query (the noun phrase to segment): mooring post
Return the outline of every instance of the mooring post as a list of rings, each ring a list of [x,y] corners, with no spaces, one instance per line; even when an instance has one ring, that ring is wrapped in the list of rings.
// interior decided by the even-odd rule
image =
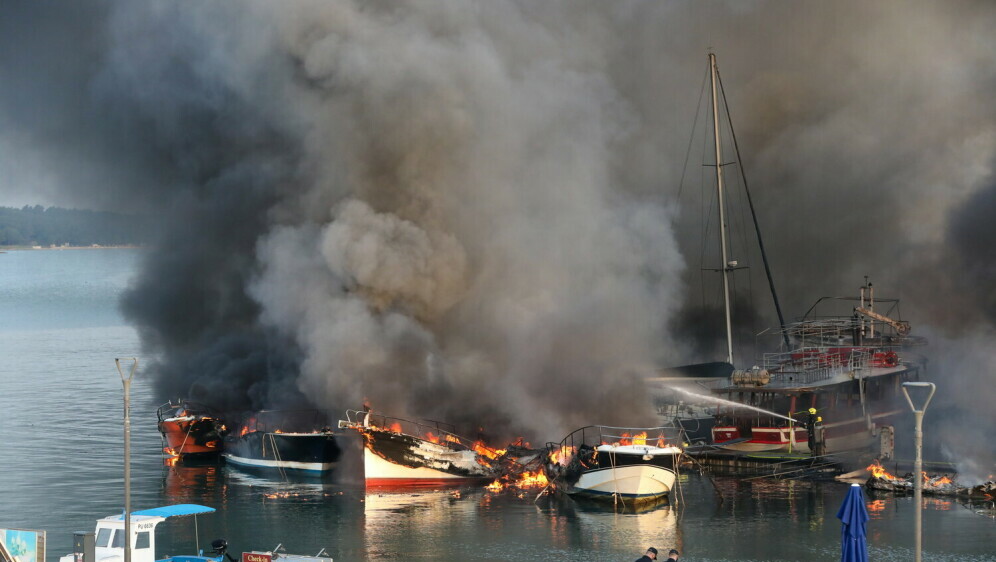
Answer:
[[[915,510],[915,562],[922,562],[922,488],[923,484],[922,467],[922,421],[924,413],[936,389],[935,384],[928,382],[904,382],[902,386],[904,394],[915,416],[915,434],[914,494]],[[909,388],[925,388],[929,390],[922,407],[918,409],[914,404],[909,392]]]
[[[124,544],[125,551],[124,562],[131,562],[131,554],[130,511],[130,384],[138,364],[138,358],[130,358],[133,362],[129,374],[126,376],[121,366],[119,358],[115,358],[115,363],[123,384],[124,392],[124,476],[125,500],[124,533],[125,539]]]

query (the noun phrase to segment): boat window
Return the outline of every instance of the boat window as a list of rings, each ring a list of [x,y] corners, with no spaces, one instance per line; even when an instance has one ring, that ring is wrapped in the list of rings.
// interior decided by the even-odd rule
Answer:
[[[125,534],[123,530],[116,530],[114,534],[111,546],[113,548],[124,548],[125,544],[124,539]]]
[[[107,547],[109,543],[110,538],[112,529],[106,528],[99,528],[98,531],[97,537],[95,542],[95,546],[100,547]]]
[[[142,549],[149,548],[150,544],[150,534],[147,530],[146,532],[139,532],[137,535],[135,547],[137,549]]]

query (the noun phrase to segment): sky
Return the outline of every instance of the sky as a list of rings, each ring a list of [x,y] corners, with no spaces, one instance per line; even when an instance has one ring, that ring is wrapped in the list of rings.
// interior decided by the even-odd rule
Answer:
[[[710,243],[711,200],[706,184],[703,88],[709,51],[718,57],[723,88],[783,309],[792,320],[821,295],[853,295],[868,275],[879,295],[902,298],[902,316],[931,341],[929,376],[939,382],[938,404],[955,457],[971,444],[971,429],[994,427],[991,341],[996,310],[994,280],[996,109],[991,101],[996,79],[996,5],[986,1],[468,2],[408,1],[140,3],[4,2],[0,17],[0,206],[49,205],[144,213],[166,225],[121,304],[155,361],[160,392],[204,394],[258,407],[305,401],[325,407],[355,407],[366,398],[383,411],[492,426],[502,433],[572,430],[598,414],[608,424],[638,421],[630,405],[643,376],[661,366],[723,359]],[[731,196],[744,272],[737,273],[737,331],[743,340],[776,323],[740,196]]]

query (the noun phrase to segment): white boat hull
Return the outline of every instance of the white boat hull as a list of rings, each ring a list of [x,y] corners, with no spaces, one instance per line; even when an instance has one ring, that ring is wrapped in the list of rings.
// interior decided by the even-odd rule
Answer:
[[[425,466],[411,467],[388,461],[369,449],[364,447],[364,461],[365,479],[368,485],[429,485],[437,483],[456,483],[482,479],[482,476],[471,477],[450,473]]]
[[[227,453],[222,456],[229,462],[239,465],[258,468],[269,468],[298,470],[312,472],[324,472],[332,470],[336,466],[336,462],[311,462],[281,461],[242,457]]]
[[[568,493],[572,494],[588,496],[610,497],[616,495],[629,499],[651,499],[667,495],[673,487],[677,476],[673,471],[653,465],[628,465],[626,466],[602,468],[584,472],[574,486]]]

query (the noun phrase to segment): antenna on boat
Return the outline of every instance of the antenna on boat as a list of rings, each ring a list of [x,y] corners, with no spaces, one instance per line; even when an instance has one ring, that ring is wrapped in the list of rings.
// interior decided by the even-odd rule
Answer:
[[[131,546],[130,521],[131,517],[130,500],[130,385],[138,364],[138,358],[129,358],[134,362],[127,377],[121,367],[120,359],[115,357],[115,363],[123,384],[124,392],[124,477],[125,499],[124,530],[125,542],[124,555],[124,562],[131,562]]]
[[[709,52],[710,72],[715,148],[717,192],[717,201],[719,213],[719,226],[721,249],[727,343],[727,362],[733,365],[732,329],[729,284],[729,274],[735,264],[731,265],[728,256],[726,234],[727,224],[726,226],[723,197],[723,167],[720,137],[717,84],[718,71],[715,54]]]

